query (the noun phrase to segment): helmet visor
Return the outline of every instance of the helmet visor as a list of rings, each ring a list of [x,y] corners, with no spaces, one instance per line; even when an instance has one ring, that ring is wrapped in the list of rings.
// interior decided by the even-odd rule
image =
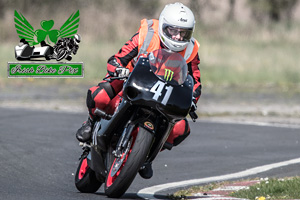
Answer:
[[[169,39],[176,41],[189,42],[192,36],[193,30],[193,28],[184,28],[180,27],[172,26],[166,24],[162,26],[163,32]]]

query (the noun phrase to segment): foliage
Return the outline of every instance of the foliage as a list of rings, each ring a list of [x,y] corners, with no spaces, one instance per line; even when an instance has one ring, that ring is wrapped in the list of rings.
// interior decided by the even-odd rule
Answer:
[[[265,1],[258,0],[248,0],[250,5],[252,9],[252,13],[255,20],[259,23],[263,22],[264,21],[269,20],[272,22],[279,22],[283,20],[289,21],[287,22],[290,23],[292,17],[292,13],[295,8],[297,4],[298,0],[263,0]]]
[[[270,179],[266,179],[260,182],[259,184],[249,187],[249,189],[241,190],[236,192],[231,195],[232,196],[240,198],[245,198],[253,200],[258,199],[299,199],[300,197],[300,189],[299,191],[300,178],[298,177],[293,177],[295,178],[277,179],[274,178]]]
[[[197,192],[205,193],[217,188],[224,186],[226,184],[231,183],[226,181],[224,182],[217,182],[204,185],[197,186],[193,186],[189,188],[183,189],[178,191],[173,194],[170,194],[169,197],[171,199],[175,199],[173,200],[180,199],[186,199],[186,197],[192,196],[194,194],[199,193]]]

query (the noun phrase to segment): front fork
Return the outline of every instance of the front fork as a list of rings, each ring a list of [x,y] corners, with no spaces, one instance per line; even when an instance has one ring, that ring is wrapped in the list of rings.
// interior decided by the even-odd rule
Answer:
[[[122,155],[122,153],[124,148],[127,148],[129,139],[130,139],[131,134],[135,126],[135,124],[133,124],[132,125],[131,120],[130,120],[127,125],[123,131],[121,136],[117,144],[116,149],[112,152],[113,154],[116,158],[120,158]]]
[[[102,118],[101,121],[97,121],[94,126],[93,133],[93,141],[91,146],[91,150],[87,156],[88,160],[88,164],[91,168],[93,170],[103,179],[105,179],[107,173],[106,166],[106,159],[105,152],[107,151],[105,137],[110,137],[111,135],[119,124],[121,119],[126,113],[126,111],[129,106],[129,104],[125,101],[124,101],[119,105],[119,109],[115,112],[113,116],[107,115],[103,115],[103,112],[99,112],[100,117]]]
[[[92,134],[93,139],[92,137],[93,145],[96,146],[97,146],[97,134],[99,130],[101,127],[101,121],[100,120],[95,122]]]

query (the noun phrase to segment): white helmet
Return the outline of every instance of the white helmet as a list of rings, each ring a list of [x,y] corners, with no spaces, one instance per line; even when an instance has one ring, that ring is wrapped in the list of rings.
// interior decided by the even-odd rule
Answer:
[[[171,50],[176,52],[184,50],[186,48],[192,37],[195,25],[195,20],[194,15],[190,9],[181,3],[177,3],[171,4],[166,5],[160,15],[159,20],[159,36],[164,45]],[[172,38],[172,34],[178,35],[180,32],[180,40]]]
[[[79,34],[75,34],[73,39],[74,39],[75,44],[77,44],[78,45],[81,41],[81,36]]]

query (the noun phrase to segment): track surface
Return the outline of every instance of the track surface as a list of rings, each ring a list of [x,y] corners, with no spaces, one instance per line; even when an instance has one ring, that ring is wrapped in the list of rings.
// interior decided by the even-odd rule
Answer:
[[[0,199],[10,200],[15,199],[50,199],[107,199],[103,193],[103,188],[100,188],[96,194],[82,194],[77,191],[74,185],[74,176],[81,150],[75,138],[75,132],[86,118],[85,114],[75,114],[24,110],[20,109],[16,110],[0,108],[0,125],[1,129],[0,140]],[[137,193],[140,189],[164,183],[215,176],[237,172],[254,167],[300,157],[300,129],[294,129],[270,127],[262,127],[250,125],[223,124],[207,122],[191,123],[192,134],[179,146],[170,151],[161,152],[153,164],[154,174],[153,179],[145,180],[137,176],[132,185],[122,199],[138,199]],[[293,165],[256,175],[260,177],[273,176],[287,176],[300,175],[299,165]],[[172,192],[167,190],[161,194]]]

